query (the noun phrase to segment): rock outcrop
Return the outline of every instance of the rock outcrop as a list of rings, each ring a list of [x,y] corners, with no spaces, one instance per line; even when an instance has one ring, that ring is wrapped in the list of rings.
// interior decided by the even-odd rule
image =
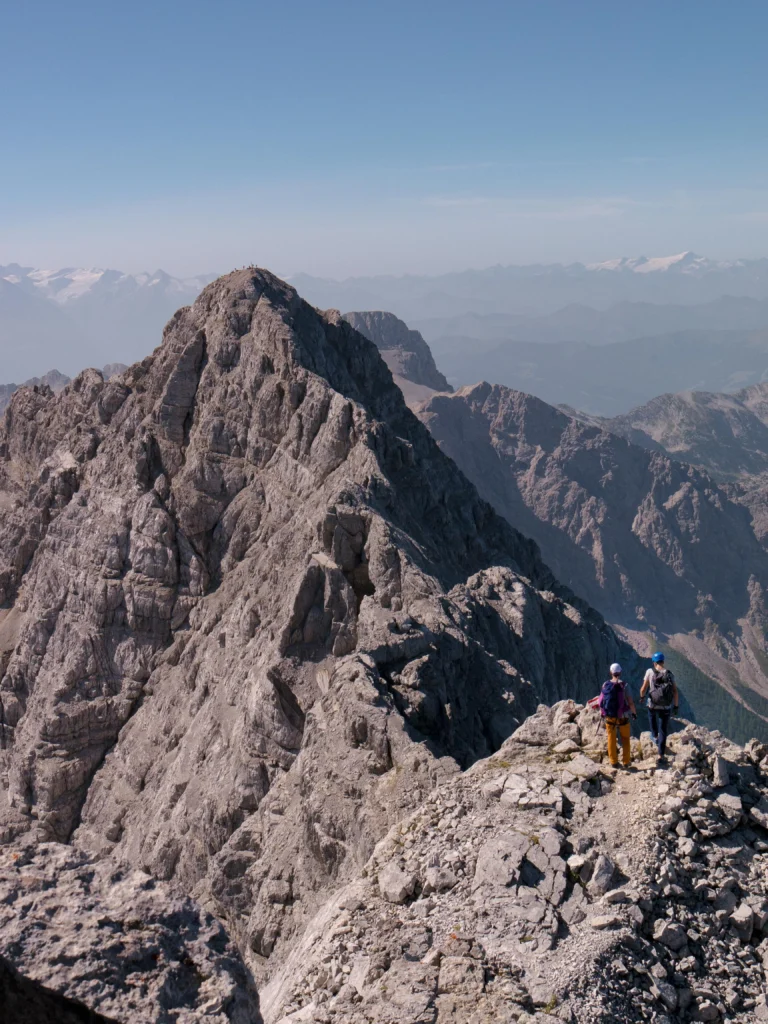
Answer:
[[[102,1015],[92,1011],[83,1005],[49,990],[43,986],[20,975],[7,960],[0,958],[0,1014],[4,1021],[28,1024],[116,1024]]]
[[[754,743],[744,750],[690,724],[670,739],[671,764],[663,769],[644,757],[653,749],[648,732],[632,741],[636,771],[617,771],[604,763],[603,732],[595,733],[595,714],[571,701],[541,708],[495,755],[433,790],[420,807],[386,834],[358,878],[342,889],[311,925],[261,998],[266,1022],[429,1024],[536,1024],[659,1021],[755,1021],[768,1019],[765,976],[768,969],[768,817],[766,748]],[[392,888],[394,876],[409,882]]]
[[[0,428],[0,717],[3,802],[0,823],[5,844],[71,843],[78,856],[97,857],[166,882],[218,915],[260,983],[271,974],[331,891],[361,870],[381,835],[419,804],[436,783],[495,751],[543,699],[591,696],[609,661],[633,657],[600,617],[555,580],[536,548],[491,509],[412,415],[375,347],[336,314],[321,315],[271,274],[251,269],[222,278],[173,318],[156,353],[107,383],[95,370],[82,374],[59,395],[24,388],[14,396]]]
[[[440,445],[499,512],[537,541],[555,574],[616,623],[633,629],[694,636],[706,670],[713,671],[708,652],[726,659],[724,681],[738,669],[743,681],[765,695],[768,689],[764,668],[768,620],[765,586],[768,575],[768,559],[752,528],[748,513],[704,472],[633,444],[597,426],[582,423],[534,397],[505,387],[480,384],[432,399],[417,411]]]
[[[4,413],[10,402],[12,395],[22,387],[34,389],[49,388],[56,394],[60,393],[65,387],[71,383],[71,378],[54,369],[48,372],[41,377],[34,377],[26,381],[21,385],[12,384],[0,385],[0,417]],[[105,381],[125,371],[128,367],[121,363],[112,363],[105,366],[101,372]]]
[[[432,392],[452,392],[451,388],[446,379],[436,366],[431,350],[419,332],[408,328],[406,324],[392,313],[378,312],[352,312],[344,314],[344,318],[360,333],[376,345],[409,403],[426,400]]]
[[[49,371],[41,377],[34,377],[24,382],[20,387],[39,388],[49,387],[55,393],[61,392],[72,379],[54,369]],[[0,385],[0,415],[2,415],[10,402],[12,396],[20,386],[15,384]]]
[[[148,875],[111,861],[95,862],[72,847],[53,842],[0,852],[0,954],[13,963],[26,982],[34,981],[94,1008],[111,1020],[141,1024],[175,1020],[216,1024],[258,1024],[260,1017],[255,989],[236,949],[231,945],[220,923],[187,898],[180,898]],[[3,1020],[23,1022],[29,1018],[10,1016]]]

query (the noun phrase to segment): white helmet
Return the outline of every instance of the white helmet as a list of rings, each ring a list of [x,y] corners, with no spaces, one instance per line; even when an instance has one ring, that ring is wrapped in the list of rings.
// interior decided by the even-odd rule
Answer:
[[[623,672],[621,665],[617,663],[613,663],[610,667],[610,671],[611,675],[619,675]]]

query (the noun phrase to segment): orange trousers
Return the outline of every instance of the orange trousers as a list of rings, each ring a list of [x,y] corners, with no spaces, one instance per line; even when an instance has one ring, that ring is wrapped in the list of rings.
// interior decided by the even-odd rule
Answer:
[[[620,737],[622,747],[623,763],[626,767],[631,763],[630,742],[631,728],[629,719],[625,717],[620,719],[606,717],[605,722],[607,737],[608,756],[611,764],[616,767],[619,763],[618,744],[618,738]]]

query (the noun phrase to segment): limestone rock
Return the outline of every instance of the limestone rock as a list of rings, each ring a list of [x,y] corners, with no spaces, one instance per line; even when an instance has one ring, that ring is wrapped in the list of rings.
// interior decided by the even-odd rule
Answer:
[[[606,854],[600,854],[595,862],[593,870],[588,886],[589,892],[597,896],[603,896],[610,890],[616,871],[616,866],[612,860]]]
[[[754,914],[751,907],[745,902],[739,905],[733,912],[730,918],[730,922],[742,942],[748,942],[751,938],[754,926]]]
[[[14,397],[0,428],[0,719],[3,784],[0,835],[11,842],[28,833],[122,861],[197,894],[231,926],[235,939],[265,974],[335,887],[359,869],[379,838],[440,779],[495,751],[541,702],[564,693],[586,695],[605,664],[629,652],[599,616],[557,583],[533,545],[494,513],[411,414],[376,348],[336,314],[320,314],[268,272],[251,269],[222,278],[171,319],[157,352],[111,380],[87,370],[59,394],[22,388]],[[557,811],[564,797],[550,787],[525,799]]]
[[[687,942],[686,932],[681,925],[664,920],[658,920],[654,923],[653,934],[653,940],[661,943],[674,951],[681,949]]]
[[[600,930],[615,928],[621,925],[622,921],[618,915],[612,914],[608,915],[600,915],[590,918],[590,925],[593,929]]]
[[[416,883],[416,877],[401,870],[397,865],[390,863],[379,872],[378,879],[379,889],[383,898],[391,903],[402,904],[413,894]]]
[[[51,991],[43,986],[19,975],[8,961],[0,957],[0,1018],[10,1024],[100,1024],[113,1024],[107,1018],[90,1010],[81,1003],[76,1002]]]
[[[338,905],[362,905],[360,912],[329,917],[324,909],[263,997],[266,1020],[278,1020],[277,1004],[296,1008],[284,1020],[314,1019],[322,1005],[347,1024],[384,1020],[410,1024],[427,1020],[483,1024],[511,1019],[534,1022],[546,1012],[553,1020],[616,1021],[620,1024],[698,1018],[721,1006],[748,1019],[753,1006],[758,1020],[764,982],[757,929],[768,884],[761,838],[741,819],[728,834],[700,835],[697,864],[681,859],[667,805],[684,808],[713,795],[709,781],[715,755],[742,766],[746,753],[690,724],[679,736],[675,769],[661,774],[637,773],[604,790],[595,780],[579,779],[563,791],[567,801],[581,793],[593,811],[581,817],[569,805],[560,813],[499,798],[506,792],[527,793],[544,789],[552,778],[551,747],[509,740],[495,756],[444,782],[404,821],[390,829],[365,868],[366,893],[355,887],[355,900],[338,899]],[[398,854],[422,879],[444,864],[449,849],[457,881],[453,888],[398,907],[387,903],[377,893],[376,874]],[[401,978],[402,956],[419,957],[423,969],[439,967],[438,975],[419,975],[419,988],[406,987],[403,1007],[387,978]],[[325,965],[334,962],[355,975],[378,976],[376,983],[358,986],[364,1002],[350,1005]],[[608,858],[622,884],[599,897],[583,884],[591,872],[604,879],[608,868],[600,858]],[[768,778],[747,772],[740,779],[739,797],[752,806],[768,783]],[[738,937],[732,914],[754,921],[751,940]],[[491,792],[489,778],[504,781]]]
[[[597,614],[557,583],[531,544],[491,511],[410,413],[376,349],[335,314],[319,314],[267,273],[250,269],[215,283],[170,322],[157,353],[111,380],[87,371],[58,396],[22,388],[0,427],[0,668],[2,801],[0,815],[0,945],[26,976],[115,1019],[156,1020],[163,1001],[180,1020],[378,1024],[488,1024],[543,1012],[558,1019],[636,1021],[707,1006],[760,1005],[767,841],[754,810],[768,793],[764,759],[690,723],[669,740],[675,762],[665,771],[616,776],[587,755],[594,730],[583,704],[610,661],[632,656]],[[753,934],[742,942],[730,917],[744,903],[751,909]],[[714,757],[727,761],[732,782],[713,790]],[[679,1008],[670,1011],[661,983],[675,984]],[[594,929],[591,919],[611,916],[614,926]],[[694,843],[695,861],[678,843]]]
[[[721,756],[716,755],[713,762],[713,785],[717,788],[721,788],[730,784],[730,774],[725,760]]]

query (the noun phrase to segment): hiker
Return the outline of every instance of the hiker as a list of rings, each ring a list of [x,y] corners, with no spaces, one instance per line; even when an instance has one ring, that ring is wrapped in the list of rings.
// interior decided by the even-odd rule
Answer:
[[[665,667],[663,652],[656,652],[652,657],[652,666],[645,674],[640,693],[641,700],[648,693],[648,703],[651,733],[658,750],[658,761],[665,761],[666,745],[670,719],[673,714],[677,715],[679,708],[679,696],[673,673]]]
[[[606,726],[608,754],[612,767],[619,769],[618,736],[621,740],[623,767],[628,770],[631,764],[630,741],[631,728],[628,713],[635,720],[637,716],[635,706],[622,678],[622,666],[614,662],[610,667],[610,679],[602,685],[599,703],[600,711]]]

